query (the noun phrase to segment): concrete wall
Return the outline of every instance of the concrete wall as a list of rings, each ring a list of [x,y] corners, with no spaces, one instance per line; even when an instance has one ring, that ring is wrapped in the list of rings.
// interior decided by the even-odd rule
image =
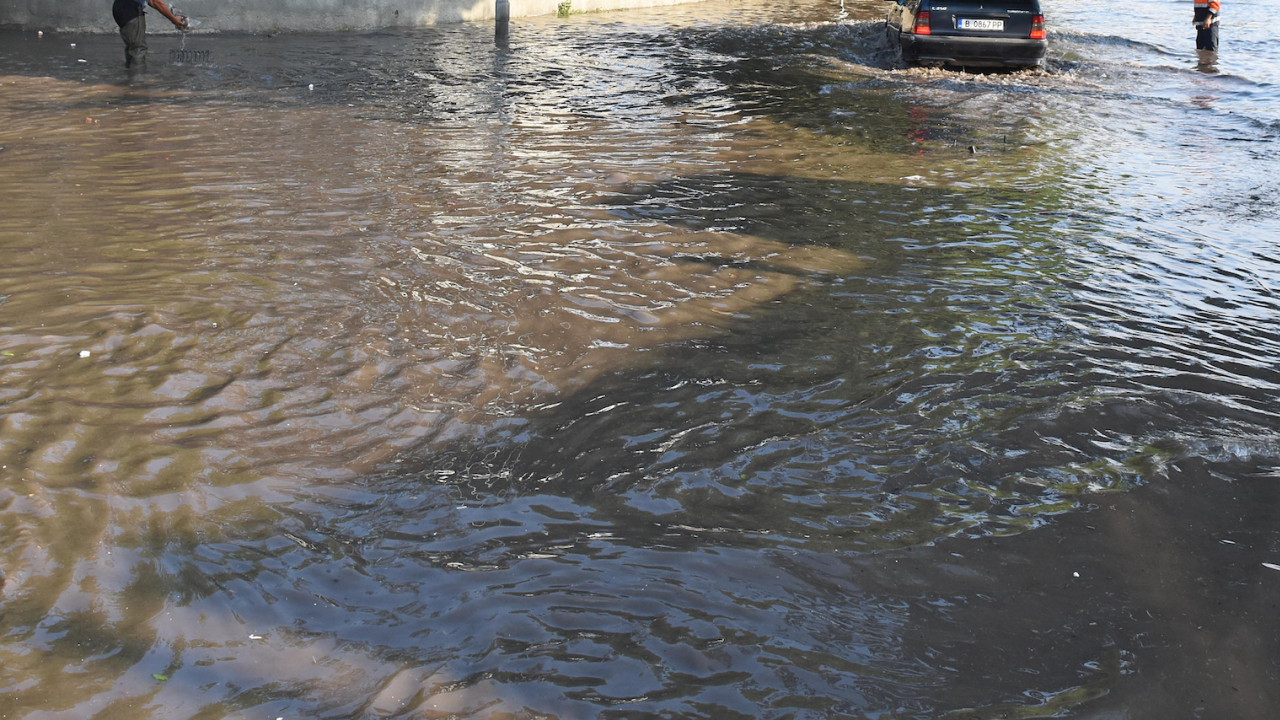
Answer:
[[[199,21],[198,31],[230,31],[265,32],[275,29],[291,31],[322,31],[353,30],[405,26],[421,26],[477,20],[491,20],[494,16],[495,0],[165,0],[182,12]],[[47,30],[116,32],[110,11],[112,0],[0,0],[0,24]],[[571,0],[571,10],[588,12],[679,4],[690,0]],[[554,14],[562,0],[510,0],[512,18]],[[149,32],[165,32],[172,27],[153,10],[148,19]]]

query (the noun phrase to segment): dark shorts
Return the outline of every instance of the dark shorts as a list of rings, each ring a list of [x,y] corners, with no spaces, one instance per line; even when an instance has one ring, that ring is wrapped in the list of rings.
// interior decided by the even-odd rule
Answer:
[[[145,15],[139,15],[120,28],[120,32],[125,44],[126,67],[137,67],[145,64],[147,52]]]
[[[1206,29],[1200,25],[1210,16],[1208,8],[1196,8],[1194,11],[1194,19],[1197,29],[1196,50],[1217,51],[1218,47],[1218,23],[1216,21]]]
[[[1196,46],[1198,50],[1217,51],[1219,43],[1219,30],[1218,25],[1216,22],[1208,28],[1202,28],[1197,30]]]

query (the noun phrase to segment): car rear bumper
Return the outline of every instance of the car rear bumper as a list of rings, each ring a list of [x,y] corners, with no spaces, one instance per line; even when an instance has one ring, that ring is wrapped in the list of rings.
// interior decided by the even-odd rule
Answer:
[[[903,33],[900,38],[904,57],[910,60],[921,62],[938,62],[957,65],[996,65],[1029,66],[1041,64],[1049,46],[1047,40],[1034,40],[1030,39],[933,35],[917,35]]]

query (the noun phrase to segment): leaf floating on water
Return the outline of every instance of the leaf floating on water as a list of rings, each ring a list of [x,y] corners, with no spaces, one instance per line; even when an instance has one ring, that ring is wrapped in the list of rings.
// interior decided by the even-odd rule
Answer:
[[[169,678],[167,676],[160,674],[153,674],[152,677],[160,681],[165,681]]]
[[[1275,564],[1271,563],[1261,563],[1264,567],[1275,570],[1280,571],[1280,565]]]

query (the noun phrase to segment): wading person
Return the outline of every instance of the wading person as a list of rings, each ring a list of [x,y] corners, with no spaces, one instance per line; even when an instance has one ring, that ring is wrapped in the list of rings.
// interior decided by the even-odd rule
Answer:
[[[1196,46],[1198,51],[1216,52],[1218,48],[1218,18],[1220,7],[1218,0],[1194,0],[1194,12],[1193,23],[1197,30]]]
[[[172,12],[163,0],[114,0],[113,15],[120,29],[120,33],[125,43],[126,67],[137,68],[145,66],[147,50],[146,37],[145,8],[149,6],[155,9],[181,30],[186,30],[188,26],[187,18],[177,16]]]

